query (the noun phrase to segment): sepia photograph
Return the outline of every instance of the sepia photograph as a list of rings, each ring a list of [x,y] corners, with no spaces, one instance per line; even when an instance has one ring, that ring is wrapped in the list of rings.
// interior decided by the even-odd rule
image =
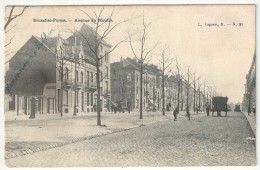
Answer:
[[[256,149],[256,9],[256,4],[207,4],[179,5],[161,5],[46,5],[8,5],[4,7],[4,45],[4,70],[4,163],[7,168],[50,167],[199,167],[230,166],[257,166]]]

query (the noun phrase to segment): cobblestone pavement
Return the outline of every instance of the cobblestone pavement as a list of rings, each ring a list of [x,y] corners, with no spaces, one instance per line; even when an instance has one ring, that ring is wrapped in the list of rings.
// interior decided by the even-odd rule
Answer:
[[[5,158],[7,159],[25,155],[33,152],[37,152],[85,140],[99,136],[141,126],[160,121],[168,120],[174,117],[169,112],[163,117],[161,112],[143,112],[143,119],[139,119],[139,113],[135,112],[127,113],[118,113],[116,114],[107,112],[102,114],[102,126],[96,126],[96,113],[79,113],[76,117],[66,113],[62,118],[57,114],[50,114],[36,115],[36,119],[28,119],[28,115],[23,115],[17,116],[14,114],[5,113]],[[184,112],[181,113],[183,116]]]
[[[183,117],[179,118],[177,122],[172,120],[157,122],[149,125],[136,128],[95,138],[88,140],[40,152],[33,153],[23,156],[6,160],[7,167],[74,167],[97,166],[101,167],[108,166],[114,167],[139,166],[226,166],[247,166],[256,164],[256,150],[255,141],[246,139],[251,136],[248,123],[243,113],[233,113],[228,113],[228,117],[206,117],[204,113],[192,117],[190,121]]]

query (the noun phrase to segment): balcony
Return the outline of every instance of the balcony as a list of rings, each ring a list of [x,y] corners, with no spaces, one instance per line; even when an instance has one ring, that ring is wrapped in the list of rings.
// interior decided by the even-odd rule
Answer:
[[[64,79],[63,82],[64,89],[65,88],[71,88],[73,83],[72,82],[72,81],[68,79]]]
[[[73,90],[75,90],[75,85],[77,88],[77,90],[80,90],[83,86],[82,82],[76,82],[76,85],[75,82],[73,82],[72,87],[73,85]]]
[[[107,98],[111,96],[111,91],[109,90],[107,90],[103,92],[102,97],[103,95],[106,99]]]
[[[92,91],[92,92],[96,91],[97,87],[97,86],[96,82],[85,82],[85,87],[86,91]]]

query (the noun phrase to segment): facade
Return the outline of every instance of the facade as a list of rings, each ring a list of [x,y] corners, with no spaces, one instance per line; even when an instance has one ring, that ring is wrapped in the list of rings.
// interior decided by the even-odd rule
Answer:
[[[111,82],[112,102],[116,105],[121,105],[124,107],[131,106],[131,111],[138,111],[140,106],[140,74],[139,69],[140,65],[135,59],[127,58],[125,59],[121,58],[120,62],[111,63]],[[146,71],[143,75],[143,100],[142,102],[144,110],[149,111],[162,111],[162,72],[156,65],[151,64],[146,67]],[[177,105],[177,94],[178,89],[177,80],[175,76],[167,76],[166,74],[165,79],[165,107],[166,111],[172,111]],[[180,97],[180,104],[181,110],[185,110],[186,104],[186,91],[184,86],[181,82]],[[192,97],[192,94],[190,90],[190,97]],[[188,101],[192,102],[192,98]]]
[[[87,46],[82,37],[81,37],[74,34],[67,39],[60,38],[60,36],[44,39],[34,36],[32,36],[18,52],[14,56],[10,62],[10,68],[6,74],[6,95],[9,95],[9,109],[16,110],[18,115],[21,111],[26,114],[30,114],[31,102],[32,98],[36,99],[37,113],[58,113],[62,111],[64,113],[73,113],[75,108],[77,112],[93,112],[96,110],[97,94],[97,86],[96,80],[97,74],[95,58],[91,55],[90,51],[86,50]],[[107,42],[101,42],[98,53],[105,56],[100,61],[99,65],[100,75],[101,105],[101,111],[110,111],[111,100],[110,85],[110,71],[109,54],[105,55],[111,47]],[[84,24],[79,32],[83,30],[82,35],[83,35],[91,28]]]
[[[120,62],[111,63],[111,82],[112,102],[116,105],[121,105],[124,107],[130,106],[130,111],[138,111],[140,106],[140,79],[139,64],[136,60],[129,58],[125,59],[121,58]],[[151,109],[152,110],[160,108],[160,103],[158,104],[160,97],[161,93],[159,89],[159,85],[157,80],[159,76],[153,73],[157,70],[153,70],[153,72],[147,71],[143,76],[143,99],[142,104],[143,102],[143,108],[147,109],[147,110]]]
[[[256,51],[254,54],[252,63],[247,75],[246,74],[246,78],[245,91],[243,97],[242,110],[246,112],[250,111],[251,113],[252,111],[253,106],[256,106]]]

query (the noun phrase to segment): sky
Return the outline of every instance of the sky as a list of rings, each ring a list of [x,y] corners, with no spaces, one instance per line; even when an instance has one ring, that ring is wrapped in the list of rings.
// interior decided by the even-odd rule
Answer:
[[[177,57],[181,67],[181,72],[185,75],[189,66],[192,72],[196,72],[196,76],[200,76],[200,81],[208,86],[213,87],[217,92],[217,94],[229,97],[229,102],[237,103],[242,101],[244,90],[245,78],[251,65],[255,49],[255,5],[172,5],[162,6],[105,6],[101,18],[105,19],[109,17],[114,8],[114,13],[111,24],[112,25],[125,20],[130,20],[121,24],[112,31],[106,39],[107,42],[113,45],[127,37],[129,32],[135,32],[134,37],[137,37],[141,31],[141,27],[142,15],[144,15],[145,22],[149,24],[148,31],[148,48],[153,48],[158,41],[158,45],[154,48],[151,63],[160,66],[159,61],[163,47],[167,45],[168,59],[173,60],[170,69],[176,72],[175,61]],[[82,26],[83,22],[75,22],[75,19],[89,19],[82,10],[88,13],[94,18],[94,12],[98,13],[101,7],[89,6],[73,6],[69,7],[61,6],[47,6],[45,7],[29,7],[22,16],[13,21],[9,28],[15,27],[5,35],[6,42],[15,35],[11,44],[5,48],[5,54],[19,50],[22,46],[32,35],[39,36],[50,33],[49,37],[56,36],[60,33],[63,38],[68,37],[74,29],[78,29]],[[121,57],[125,58],[134,56],[128,42],[123,42],[111,54],[110,63],[119,61]],[[65,19],[69,22],[33,22],[33,19]],[[4,57],[7,62],[14,53]],[[90,22],[85,22],[89,27],[94,25]],[[135,49],[139,49],[138,44],[134,42]],[[10,12],[10,8],[6,8],[6,14]],[[14,12],[18,12],[22,9],[18,9]],[[222,22],[224,26],[220,26]]]

